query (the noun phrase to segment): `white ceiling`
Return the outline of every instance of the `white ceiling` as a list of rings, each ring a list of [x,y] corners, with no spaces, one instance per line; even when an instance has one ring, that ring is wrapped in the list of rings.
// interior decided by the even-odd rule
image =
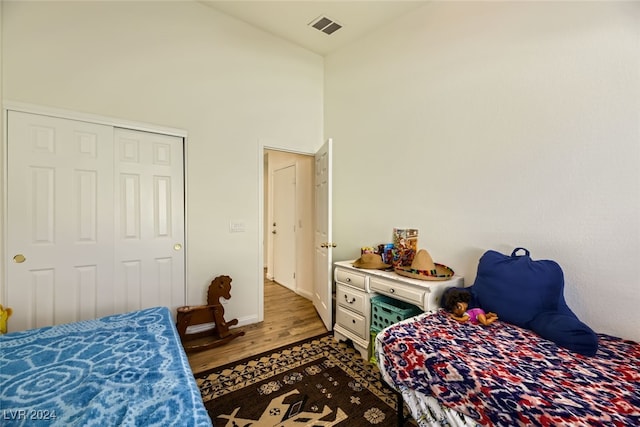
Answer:
[[[425,5],[428,0],[362,0],[342,1],[338,0],[328,1],[300,0],[279,1],[265,0],[241,0],[229,1],[199,0],[203,3],[217,10],[324,56],[353,41],[400,16]],[[343,26],[330,36],[308,25],[322,14]]]

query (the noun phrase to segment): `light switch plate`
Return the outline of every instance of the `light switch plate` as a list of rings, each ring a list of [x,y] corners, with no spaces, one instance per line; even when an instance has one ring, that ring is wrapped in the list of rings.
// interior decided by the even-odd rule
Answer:
[[[245,222],[241,220],[231,220],[229,224],[229,230],[231,233],[244,232],[245,232]]]

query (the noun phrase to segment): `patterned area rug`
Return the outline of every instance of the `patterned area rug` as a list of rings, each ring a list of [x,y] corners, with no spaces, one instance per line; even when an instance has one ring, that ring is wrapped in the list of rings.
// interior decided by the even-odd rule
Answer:
[[[356,350],[344,343],[337,343],[332,334],[328,334],[272,351],[200,374],[196,378],[209,414],[216,427],[251,426],[255,427],[290,426],[340,426],[344,427],[373,426],[381,427],[396,426],[395,395],[387,388],[383,386],[376,366],[364,361]]]

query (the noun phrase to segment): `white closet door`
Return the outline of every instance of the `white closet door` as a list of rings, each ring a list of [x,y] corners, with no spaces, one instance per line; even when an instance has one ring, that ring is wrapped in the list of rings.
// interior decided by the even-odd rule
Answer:
[[[116,177],[116,269],[114,286],[116,290],[119,312],[161,305],[169,306],[172,310],[185,304],[184,265],[184,223],[183,142],[182,138],[158,134],[115,128]]]
[[[182,138],[118,129],[109,126],[19,112],[10,111],[8,118],[8,159],[7,247],[9,258],[7,276],[6,305],[14,308],[8,330],[14,331],[93,318],[162,304],[173,309],[185,302],[183,147]]]
[[[113,127],[10,111],[8,123],[8,161],[7,248],[9,257],[6,304],[14,309],[9,323],[10,330],[20,330],[96,317],[114,312],[113,275],[113,164]]]

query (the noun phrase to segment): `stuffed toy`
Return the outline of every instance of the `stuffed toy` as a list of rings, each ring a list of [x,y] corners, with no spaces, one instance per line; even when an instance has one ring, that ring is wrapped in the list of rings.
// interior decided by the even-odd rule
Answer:
[[[492,312],[486,312],[480,307],[469,308],[469,304],[472,298],[471,294],[468,290],[457,288],[448,288],[443,295],[443,308],[450,313],[453,319],[461,323],[469,322],[473,324],[479,324],[487,326],[498,320],[497,314]]]
[[[12,309],[11,308],[7,308],[5,309],[0,303],[0,334],[6,334],[7,332],[7,322],[12,313]]]

